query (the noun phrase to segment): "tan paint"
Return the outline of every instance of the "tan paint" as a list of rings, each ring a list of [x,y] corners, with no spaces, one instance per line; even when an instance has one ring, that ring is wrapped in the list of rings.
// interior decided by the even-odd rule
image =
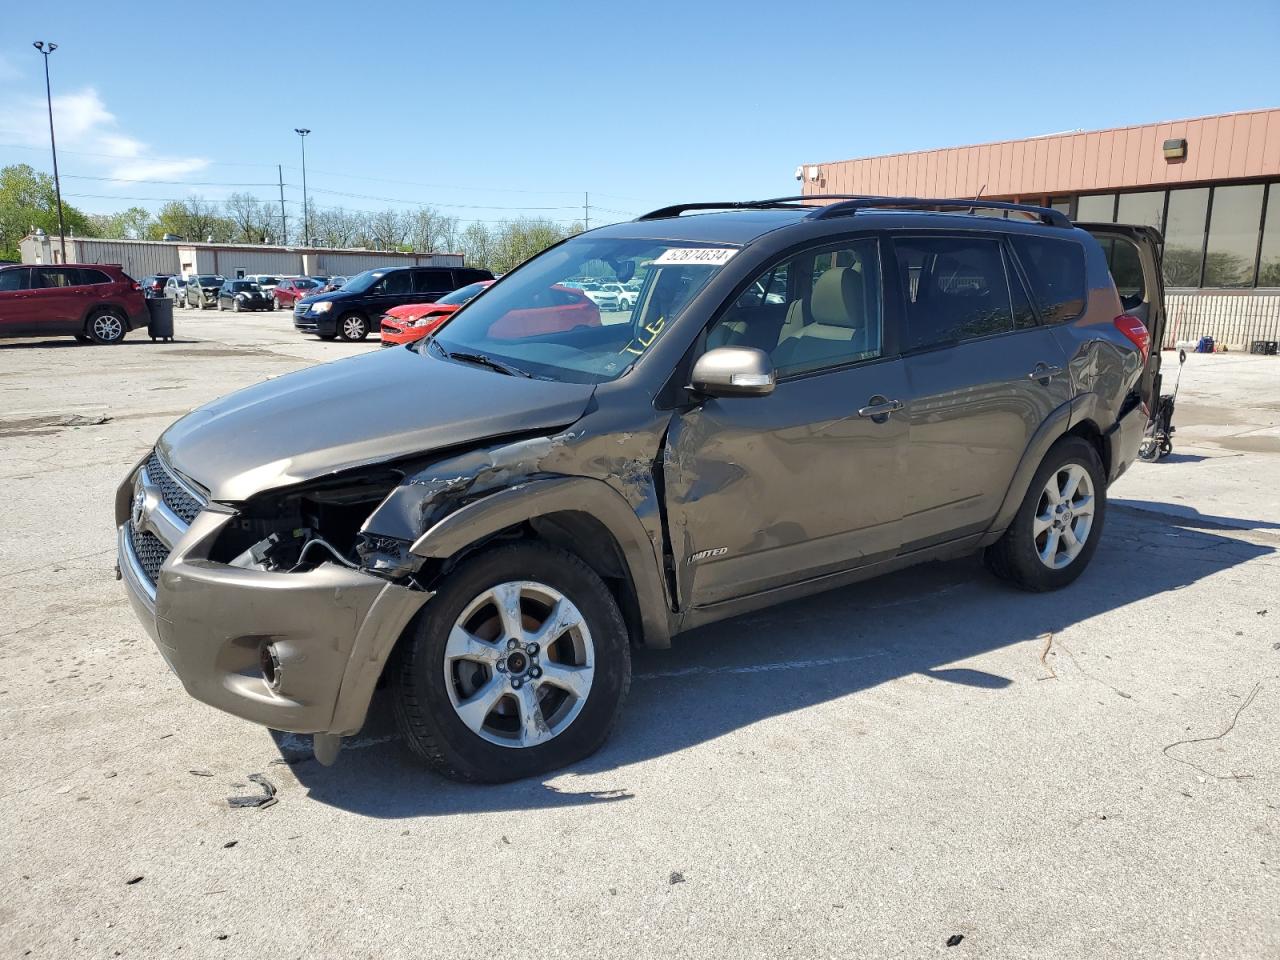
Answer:
[[[804,181],[804,193],[844,193],[913,196],[974,196],[981,189],[985,197],[1046,197],[1072,193],[1145,188],[1196,182],[1280,176],[1280,112],[1279,108],[1095,131],[1066,133],[1043,137],[816,164],[823,172],[819,182]],[[1165,139],[1187,139],[1187,157],[1182,162],[1166,162],[1161,148]]]

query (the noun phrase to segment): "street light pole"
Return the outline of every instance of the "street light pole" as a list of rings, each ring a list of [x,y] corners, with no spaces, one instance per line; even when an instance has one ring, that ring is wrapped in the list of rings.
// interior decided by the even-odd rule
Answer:
[[[54,177],[62,260],[63,264],[67,263],[66,244],[66,233],[63,208],[60,190],[60,181],[57,162],[56,143],[52,110],[50,77],[48,61],[49,56],[58,48],[56,43],[45,41],[34,41],[33,46],[43,54],[46,79],[46,90]]]
[[[311,235],[309,223],[309,208],[307,191],[305,145],[305,138],[311,131],[305,128],[295,128],[295,132],[300,136],[302,148],[302,167],[304,202],[304,231],[303,246],[309,246],[311,241]]]

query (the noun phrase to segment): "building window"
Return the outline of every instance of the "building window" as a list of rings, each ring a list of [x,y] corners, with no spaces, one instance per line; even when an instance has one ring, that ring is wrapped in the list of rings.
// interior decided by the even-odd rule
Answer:
[[[1119,195],[1116,223],[1146,225],[1162,229],[1165,198],[1165,191],[1149,191],[1137,193],[1123,193]]]
[[[1277,183],[1272,183],[1268,189],[1267,207],[1263,231],[1258,283],[1259,287],[1280,287],[1280,190]]]
[[[1086,222],[1115,222],[1115,208],[1116,196],[1113,192],[1109,194],[1082,195],[1078,198],[1076,220]]]
[[[1249,287],[1253,285],[1255,261],[1264,189],[1262,184],[1215,187],[1211,211],[1205,260],[1204,286],[1228,288]]]
[[[1199,287],[1200,283],[1209,192],[1209,188],[1189,188],[1170,191],[1169,197],[1163,262],[1165,284],[1171,287]]]

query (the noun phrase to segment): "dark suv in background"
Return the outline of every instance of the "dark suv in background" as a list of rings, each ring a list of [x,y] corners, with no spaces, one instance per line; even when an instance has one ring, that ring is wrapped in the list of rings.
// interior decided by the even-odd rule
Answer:
[[[764,202],[679,205],[572,237],[519,266],[420,343],[312,367],[243,390],[194,411],[168,429],[116,493],[120,564],[135,610],[188,690],[203,701],[271,728],[315,735],[316,757],[331,763],[342,738],[361,728],[375,687],[384,682],[408,747],[450,777],[500,781],[538,774],[589,755],[607,738],[629,687],[631,646],[668,647],[675,633],[917,564],[981,551],[994,574],[1032,592],[1066,587],[1085,570],[1104,533],[1108,486],[1134,462],[1158,385],[1162,307],[1158,234],[1107,225],[1108,239],[1134,255],[1142,292],[1126,312],[1098,240],[1054,210],[988,201],[793,196]],[[634,308],[620,321],[592,325],[540,322],[563,284],[583,275],[640,287]]]
[[[375,327],[374,322],[393,307],[409,304],[432,302],[460,287],[482,280],[492,280],[493,276],[488,270],[464,268],[422,267],[392,267],[365,271],[347,280],[340,289],[302,299],[294,307],[294,327],[300,331],[317,335],[322,339],[364,340]]]
[[[57,265],[7,266],[0,269],[0,338],[69,335],[82,342],[112,344],[120,342],[128,331],[147,325],[149,316],[141,285],[126,274],[119,265],[94,264],[90,265]]]

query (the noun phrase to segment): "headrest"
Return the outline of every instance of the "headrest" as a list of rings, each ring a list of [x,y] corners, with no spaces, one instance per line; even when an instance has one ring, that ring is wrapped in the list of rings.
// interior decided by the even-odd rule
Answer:
[[[814,323],[847,327],[857,327],[862,325],[864,308],[863,299],[863,279],[859,271],[849,267],[827,269],[814,283],[810,303],[810,312]]]

